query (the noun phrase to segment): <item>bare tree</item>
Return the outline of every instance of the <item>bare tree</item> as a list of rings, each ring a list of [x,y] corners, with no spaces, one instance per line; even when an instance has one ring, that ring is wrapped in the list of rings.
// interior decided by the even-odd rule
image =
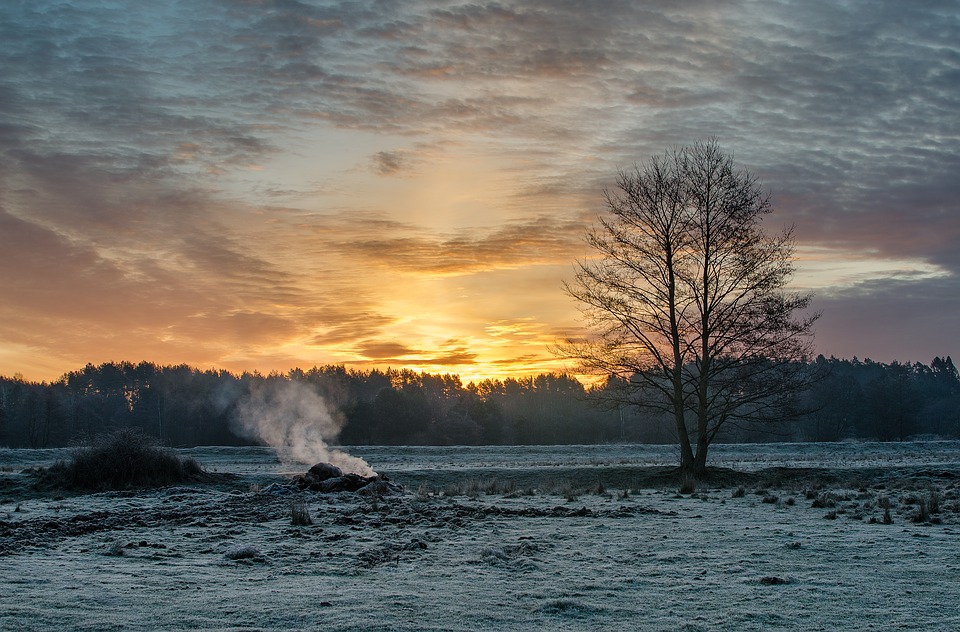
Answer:
[[[578,301],[595,338],[585,341],[568,341],[561,353],[578,360],[584,369],[618,377],[630,387],[623,397],[632,403],[668,411],[674,419],[683,470],[699,476],[704,473],[709,445],[726,424],[780,420],[790,413],[790,404],[811,378],[805,363],[811,351],[813,325],[819,314],[796,318],[794,314],[809,307],[811,296],[784,292],[794,270],[792,228],[770,237],[761,228],[762,219],[773,210],[757,179],[734,165],[732,157],[722,152],[715,139],[671,150],[628,172],[620,172],[615,191],[605,193],[608,212],[585,237],[598,255],[578,262],[575,279],[564,290]]]

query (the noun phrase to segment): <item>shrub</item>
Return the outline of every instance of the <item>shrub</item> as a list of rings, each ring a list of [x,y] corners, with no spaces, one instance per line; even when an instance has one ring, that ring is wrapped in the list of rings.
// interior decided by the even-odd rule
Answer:
[[[95,490],[117,490],[135,487],[155,487],[185,482],[194,476],[202,473],[202,468],[194,459],[181,457],[169,449],[157,445],[152,439],[133,429],[122,429],[98,439],[92,446],[75,449],[69,462],[59,462],[49,470],[47,476],[53,484],[72,489]]]
[[[732,498],[741,498],[745,496],[745,488],[742,486],[740,486],[734,490],[731,495]]]
[[[885,496],[881,496],[878,502],[880,506],[884,511],[882,521],[883,524],[892,524],[893,521],[890,509],[891,509],[891,504],[889,498]]]
[[[825,492],[820,494],[816,497],[811,505],[812,508],[834,508],[837,504],[837,496],[829,492]]]
[[[927,499],[925,498],[919,498],[917,501],[917,508],[912,517],[912,521],[916,523],[925,523],[930,521],[930,511]]]
[[[255,547],[251,545],[238,545],[226,551],[224,557],[229,560],[236,561],[246,560],[257,561],[265,561],[265,558],[261,552]]]
[[[291,524],[295,526],[309,526],[314,524],[305,500],[301,498],[295,498],[290,502],[291,518]]]

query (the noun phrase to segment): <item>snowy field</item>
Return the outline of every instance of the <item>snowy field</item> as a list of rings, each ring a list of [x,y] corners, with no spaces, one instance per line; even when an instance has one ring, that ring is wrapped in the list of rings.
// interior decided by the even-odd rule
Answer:
[[[0,450],[0,630],[602,630],[821,630],[960,629],[960,442],[896,444],[783,444],[715,447],[710,464],[724,469],[692,492],[678,493],[674,448],[659,446],[408,448],[363,447],[349,450],[405,489],[395,496],[301,493],[288,484],[290,475],[305,472],[304,465],[285,463],[267,448],[206,448],[181,451],[223,477],[216,483],[143,491],[78,494],[33,491],[27,467],[49,465],[69,451]],[[314,524],[293,526],[291,506],[302,502]]]

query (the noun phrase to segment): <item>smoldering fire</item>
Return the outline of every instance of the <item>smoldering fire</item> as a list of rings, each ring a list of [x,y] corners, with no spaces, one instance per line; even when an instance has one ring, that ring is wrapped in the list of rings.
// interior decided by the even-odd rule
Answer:
[[[349,455],[341,450],[328,447],[328,442],[336,440],[345,422],[343,414],[332,407],[308,385],[296,382],[285,382],[258,386],[240,401],[234,421],[234,429],[245,437],[263,442],[273,447],[282,461],[311,465],[322,462],[329,463],[348,473],[364,477],[374,477],[378,473],[363,459]]]

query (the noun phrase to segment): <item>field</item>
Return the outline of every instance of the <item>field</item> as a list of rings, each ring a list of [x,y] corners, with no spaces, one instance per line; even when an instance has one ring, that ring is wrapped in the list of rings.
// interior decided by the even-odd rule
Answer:
[[[781,444],[715,447],[710,463],[717,468],[708,481],[694,485],[676,476],[674,449],[661,446],[358,448],[349,450],[405,489],[394,495],[300,493],[288,484],[290,476],[306,471],[265,448],[208,448],[183,450],[215,475],[211,482],[157,489],[83,494],[33,490],[30,468],[49,465],[69,451],[0,450],[0,630],[143,630],[166,629],[269,630],[583,630],[588,629],[715,630],[960,629],[960,442],[933,442],[897,444]]]

